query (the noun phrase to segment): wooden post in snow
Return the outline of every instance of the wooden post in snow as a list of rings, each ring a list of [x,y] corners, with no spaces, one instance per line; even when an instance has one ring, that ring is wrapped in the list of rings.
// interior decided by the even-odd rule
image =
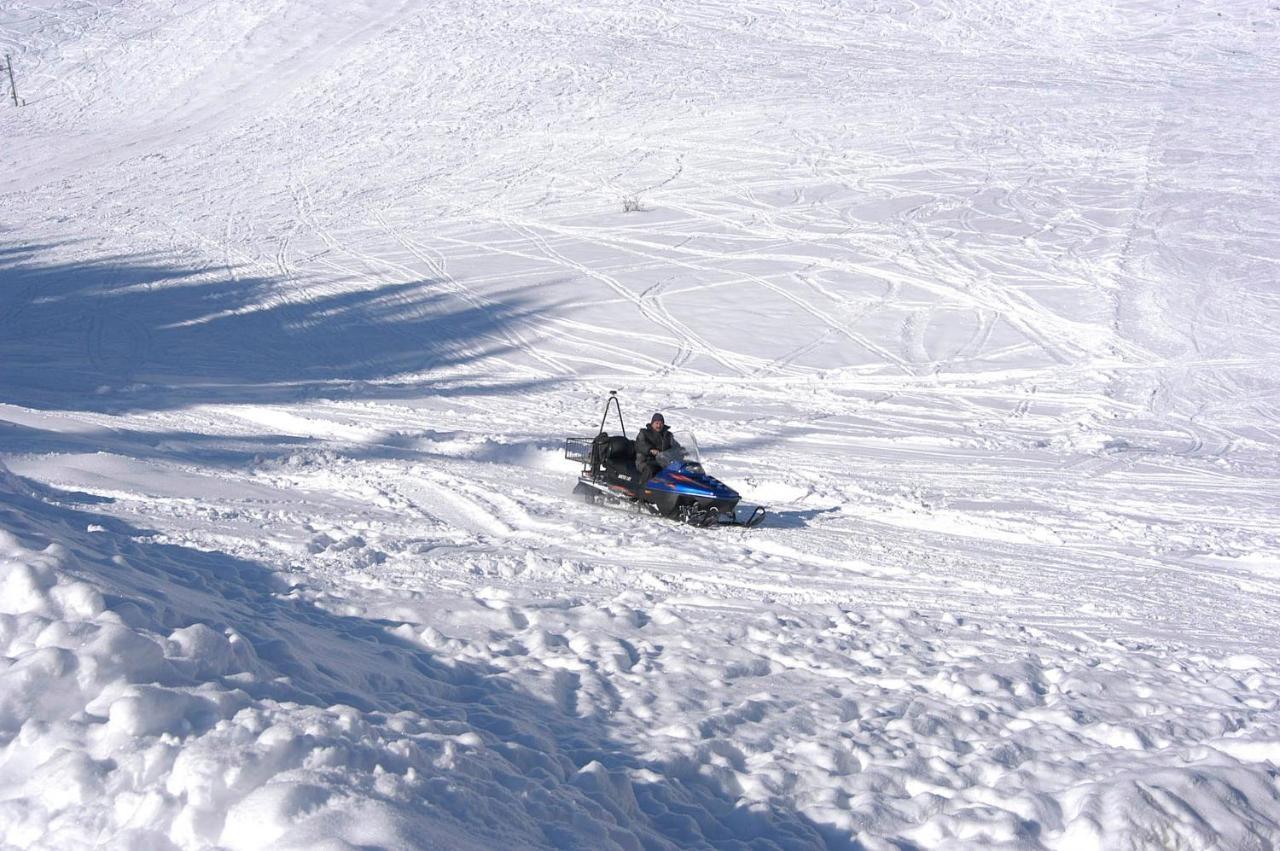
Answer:
[[[11,89],[11,94],[14,106],[20,106],[19,98],[16,92],[16,86],[12,66],[11,56],[6,53],[5,56],[6,67]]]

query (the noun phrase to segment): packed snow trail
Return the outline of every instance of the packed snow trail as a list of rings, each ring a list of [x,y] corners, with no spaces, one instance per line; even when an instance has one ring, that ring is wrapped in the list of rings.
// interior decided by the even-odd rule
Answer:
[[[1280,843],[1280,479],[1276,474],[1280,120],[1268,105],[1280,83],[1280,13],[1264,2],[1072,3],[948,0],[932,3],[369,4],[43,0],[0,8],[0,44],[12,57],[27,107],[0,109],[0,845],[25,848],[1178,848],[1267,849]],[[771,511],[759,529],[701,531],[576,501],[561,439],[592,434],[607,390],[619,390],[631,430],[655,409],[703,445],[710,471]]]

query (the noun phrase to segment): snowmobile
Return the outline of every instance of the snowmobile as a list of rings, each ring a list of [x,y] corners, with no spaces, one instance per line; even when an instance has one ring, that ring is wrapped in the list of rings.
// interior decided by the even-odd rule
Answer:
[[[565,457],[583,464],[574,492],[591,504],[599,501],[633,506],[637,509],[700,527],[725,526],[753,527],[762,523],[766,512],[764,507],[756,506],[749,515],[738,517],[740,494],[704,471],[695,437],[687,434],[684,444],[658,454],[657,461],[662,468],[641,487],[635,460],[635,442],[627,437],[616,391],[611,391],[606,403],[598,434],[593,437],[571,437],[566,439]],[[616,412],[620,433],[612,436],[604,430],[611,408]]]

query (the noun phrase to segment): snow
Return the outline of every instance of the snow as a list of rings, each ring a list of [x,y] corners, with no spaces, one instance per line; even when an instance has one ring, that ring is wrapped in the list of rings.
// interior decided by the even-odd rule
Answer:
[[[1280,258],[1280,125],[1270,104],[1280,79],[1280,15],[1273,3],[948,0],[926,3],[322,3],[287,0],[32,0],[0,8],[0,39],[27,105],[0,112],[0,846],[18,848],[449,848],[1268,849],[1280,839],[1280,506],[1276,271]],[[630,429],[659,409],[678,435],[696,432],[709,470],[770,512],[756,530],[697,530],[575,500],[561,439],[593,434],[607,390],[618,390]]]

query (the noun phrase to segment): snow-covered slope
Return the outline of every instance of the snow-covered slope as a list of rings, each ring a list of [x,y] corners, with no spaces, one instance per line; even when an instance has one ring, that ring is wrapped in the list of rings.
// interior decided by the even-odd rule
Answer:
[[[688,847],[711,844],[795,847],[877,847],[876,835],[934,844],[1263,848],[1275,835],[1279,674],[1258,656],[1172,652],[1165,644],[1075,635],[888,607],[779,603],[625,589],[517,600],[509,590],[477,582],[463,594],[424,580],[400,591],[374,579],[358,610],[331,598],[318,603],[263,566],[225,554],[160,542],[156,536],[86,511],[85,495],[36,491],[6,473],[4,484],[3,687],[0,728],[6,738],[3,820],[8,843],[49,847],[307,847],[342,840],[331,847]],[[573,588],[574,567],[545,565],[531,552],[525,571]]]
[[[26,105],[0,111],[0,841],[9,847],[1270,848],[1280,842],[1280,481],[1278,474],[1280,151],[1280,11],[1257,2],[552,3],[43,0],[0,7],[0,37]],[[772,512],[759,530],[704,532],[573,501],[561,437],[593,433],[605,391],[619,389],[630,428],[660,409],[678,434],[697,433],[712,471]]]

